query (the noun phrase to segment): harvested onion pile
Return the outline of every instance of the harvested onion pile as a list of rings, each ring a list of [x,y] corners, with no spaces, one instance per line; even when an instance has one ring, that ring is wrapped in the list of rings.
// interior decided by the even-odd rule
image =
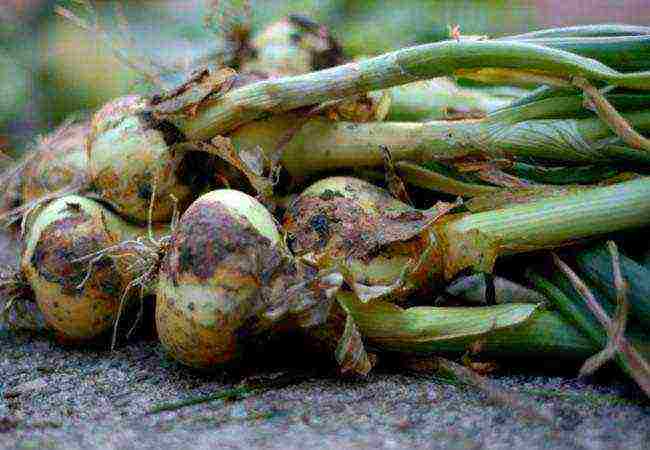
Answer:
[[[648,299],[641,294],[627,298],[612,287],[601,327],[565,282],[547,280],[527,258],[529,287],[493,275],[497,258],[573,245],[577,241],[650,225],[650,145],[642,133],[650,129],[650,62],[619,55],[626,45],[650,49],[650,29],[615,27],[572,28],[492,40],[462,39],[414,47],[345,65],[342,50],[326,28],[300,16],[290,16],[251,39],[241,30],[232,69],[201,68],[183,83],[151,97],[133,95],[111,101],[85,122],[64,127],[42,142],[23,162],[4,174],[3,219],[21,218],[23,246],[20,273],[0,277],[0,294],[7,298],[7,310],[35,301],[46,324],[62,341],[82,343],[107,337],[122,338],[119,329],[136,326],[142,317],[141,299],[155,297],[155,321],[160,342],[173,358],[190,367],[213,368],[245,361],[247,349],[272,336],[296,336],[329,353],[344,372],[366,374],[377,359],[367,351],[451,356],[472,353],[472,358],[532,357],[586,359],[605,348],[645,388],[650,375],[637,368],[650,349],[647,324]],[[608,322],[625,323],[624,302],[633,303],[629,327],[613,331]],[[605,263],[598,260],[589,274],[601,283]],[[642,278],[644,267],[624,275]],[[545,277],[562,277],[547,266]],[[462,87],[468,78],[480,87]],[[464,277],[469,270],[486,276]]]

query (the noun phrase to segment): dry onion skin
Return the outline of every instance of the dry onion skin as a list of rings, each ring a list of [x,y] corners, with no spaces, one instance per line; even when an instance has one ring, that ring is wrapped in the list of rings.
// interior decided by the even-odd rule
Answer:
[[[87,160],[84,148],[85,137],[88,129],[87,123],[76,123],[63,126],[49,135],[41,139],[39,143],[20,160],[0,173],[0,184],[5,188],[0,194],[0,221],[10,223],[27,209],[43,200],[62,193],[83,189],[87,180]]]
[[[87,180],[88,161],[85,149],[85,141],[89,128],[88,123],[80,123],[66,126],[56,131],[49,137],[44,139],[42,143],[35,149],[33,154],[26,163],[22,178],[22,197],[21,201],[25,204],[39,200],[51,194],[69,189],[81,188]]]
[[[302,256],[318,262],[322,269],[335,264],[341,264],[348,268],[352,277],[359,288],[367,288],[395,286],[399,281],[405,268],[412,267],[412,271],[402,284],[390,290],[395,300],[405,298],[409,293],[437,288],[442,279],[438,252],[428,250],[435,248],[435,237],[429,231],[429,226],[438,214],[435,210],[417,210],[392,197],[388,192],[365,181],[351,177],[330,177],[319,181],[309,187],[292,202],[283,218],[283,227],[287,233],[290,250],[297,256]],[[429,259],[419,260],[423,254]]]
[[[63,342],[85,341],[98,337],[112,328],[117,317],[121,298],[125,288],[132,278],[125,261],[105,257],[93,265],[89,274],[89,262],[79,260],[144,232],[141,228],[126,224],[121,218],[94,201],[80,196],[65,196],[42,208],[30,221],[21,263],[21,270],[33,290],[36,301],[48,324]]]
[[[181,133],[168,123],[155,120],[147,111],[149,101],[139,96],[128,96],[109,102],[93,116],[88,144],[89,152],[89,168],[94,190],[121,215],[144,224],[148,219],[149,204],[155,187],[156,201],[152,218],[153,222],[165,222],[171,219],[177,201],[180,208],[186,207],[203,187],[191,172],[199,167],[188,167],[189,162],[187,153],[179,145],[185,140]]]
[[[0,182],[3,182],[4,186],[3,185],[4,192],[0,192],[0,218],[0,226],[4,226],[5,217],[7,217],[20,206],[22,202],[20,193],[22,181],[20,175],[23,171],[17,171],[15,177],[12,173],[5,177],[0,177]]]
[[[156,310],[156,321],[159,338],[163,345],[174,358],[185,365],[197,368],[213,368],[240,361],[246,346],[253,343],[263,331],[308,327],[325,322],[334,296],[325,283],[315,282],[315,286],[300,281],[314,279],[315,269],[297,264],[285,247],[272,216],[257,200],[239,191],[225,189],[211,192],[202,196],[192,204],[182,216],[172,236],[170,248],[163,261],[158,282]]]

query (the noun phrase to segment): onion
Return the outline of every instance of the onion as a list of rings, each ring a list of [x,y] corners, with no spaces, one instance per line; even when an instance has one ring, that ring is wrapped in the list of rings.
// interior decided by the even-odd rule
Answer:
[[[127,224],[119,217],[96,202],[80,196],[65,196],[42,208],[34,218],[30,217],[21,264],[23,275],[31,286],[37,303],[45,318],[46,323],[65,341],[71,342],[88,340],[100,336],[112,327],[117,318],[123,292],[134,276],[128,269],[126,260],[103,258],[90,267],[87,257],[119,243],[146,234],[144,229]]]
[[[26,204],[37,201],[55,193],[67,190],[80,189],[87,181],[87,175],[88,161],[85,149],[85,141],[89,128],[88,123],[79,123],[60,128],[42,141],[26,161],[22,177],[22,203]]]
[[[64,125],[40,141],[34,150],[30,151],[19,161],[12,165],[0,174],[0,184],[5,187],[4,192],[0,192],[0,223],[9,224],[18,220],[26,212],[41,203],[87,187],[87,160],[84,149],[84,141],[88,127],[86,123]]]
[[[296,263],[285,247],[272,216],[258,201],[241,192],[233,190],[217,190],[204,195],[194,202],[182,216],[172,236],[169,250],[164,258],[159,277],[157,295],[156,320],[160,341],[173,357],[186,365],[198,368],[209,368],[239,360],[246,346],[253,343],[254,337],[265,331],[306,327],[325,322],[333,294],[331,287],[341,280],[333,276],[326,280],[317,279],[315,269]]]
[[[158,200],[153,211],[152,221],[157,222],[170,221],[176,205],[173,196],[182,210],[187,206],[203,187],[201,169],[205,170],[208,155],[192,154],[201,160],[189,171],[192,161],[182,145],[183,135],[168,123],[155,121],[147,111],[148,101],[138,96],[128,96],[110,102],[94,115],[89,140],[89,170],[94,188],[101,197],[125,217],[141,222],[147,221],[149,204],[154,188]]]
[[[338,264],[347,269],[352,280],[347,280],[362,298],[382,295],[391,293],[395,299],[402,298],[416,290],[432,290],[442,281],[438,252],[427,250],[435,247],[435,239],[428,230],[430,226],[441,213],[438,209],[417,210],[392,197],[388,192],[365,181],[350,177],[331,177],[316,182],[295,199],[285,214],[283,226],[287,233],[290,250],[297,256],[310,257],[323,269]]]
[[[287,76],[301,74],[332,67],[343,63],[344,59],[341,46],[332,36],[325,26],[319,24],[304,16],[294,14],[269,26],[253,39],[251,45],[255,53],[255,57],[245,62],[241,68],[241,72],[262,72],[274,77]]]

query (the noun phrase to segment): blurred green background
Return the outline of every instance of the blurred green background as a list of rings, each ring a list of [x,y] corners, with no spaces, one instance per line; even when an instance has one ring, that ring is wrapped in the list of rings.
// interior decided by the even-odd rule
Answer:
[[[92,111],[108,99],[134,90],[136,74],[116,61],[104,42],[53,13],[56,4],[71,5],[71,1],[27,0],[1,0],[0,5],[0,149],[16,156],[39,135],[50,130],[74,113]],[[460,23],[462,34],[486,34],[494,36],[529,31],[535,29],[576,24],[614,22],[646,25],[650,23],[650,0],[602,0],[485,0],[288,0],[252,0],[252,21],[254,31],[289,13],[303,13],[327,25],[343,45],[347,56],[376,54],[403,46],[443,39],[448,36],[448,26]],[[204,28],[203,21],[207,8],[207,0],[121,0],[137,50],[164,64],[186,61],[216,52],[220,47],[218,36]],[[106,28],[116,30],[112,1],[97,2]]]

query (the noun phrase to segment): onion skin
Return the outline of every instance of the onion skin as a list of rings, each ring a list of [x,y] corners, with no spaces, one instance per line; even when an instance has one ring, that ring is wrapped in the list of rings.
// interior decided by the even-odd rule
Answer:
[[[42,312],[48,325],[54,329],[61,340],[72,343],[94,339],[111,329],[116,319],[123,290],[132,279],[123,261],[104,258],[93,266],[92,274],[81,287],[89,267],[88,261],[74,261],[142,233],[142,229],[129,225],[96,202],[79,196],[67,196],[53,202],[39,211],[37,216],[30,221],[21,263],[21,270],[32,288],[39,308]]]
[[[155,121],[147,113],[148,101],[140,96],[127,96],[110,102],[97,112],[92,119],[92,128],[89,140],[90,155],[89,162],[89,170],[94,188],[101,197],[110,204],[123,216],[141,223],[146,223],[150,200],[155,185],[157,199],[152,218],[154,222],[162,222],[171,220],[175,203],[169,195],[173,195],[178,200],[180,208],[184,208],[190,203],[195,191],[194,187],[184,181],[180,175],[185,152],[174,148],[174,144],[183,141],[183,136],[172,127]]]
[[[333,299],[332,284],[336,290],[342,280],[335,277],[318,279],[314,268],[297,263],[285,247],[272,216],[258,201],[241,192],[232,190],[217,190],[204,195],[192,204],[183,215],[173,234],[169,250],[164,258],[159,277],[157,294],[156,321],[160,342],[175,359],[188,366],[207,369],[239,362],[246,348],[260,343],[259,335],[267,331],[282,332],[323,324],[327,318]]]
[[[4,192],[0,192],[0,216],[10,217],[18,212],[21,206],[28,207],[52,194],[63,191],[83,188],[87,180],[87,159],[84,148],[85,137],[88,130],[88,123],[79,123],[62,127],[41,140],[38,146],[13,166],[8,168],[4,173],[0,173],[0,185],[4,185]]]
[[[365,181],[350,177],[331,177],[316,182],[297,197],[288,209],[283,220],[283,227],[288,234],[289,247],[296,256],[310,255],[316,261],[323,261],[324,267],[338,261],[347,265],[356,282],[366,286],[389,286],[398,281],[405,267],[414,265],[427,249],[434,248],[435,238],[428,230],[426,225],[432,216],[428,211],[420,211],[405,204],[391,196],[388,192]],[[394,291],[394,299],[398,300],[417,290],[422,292],[435,289],[442,280],[439,252],[431,251],[427,260],[405,280],[405,284]]]

